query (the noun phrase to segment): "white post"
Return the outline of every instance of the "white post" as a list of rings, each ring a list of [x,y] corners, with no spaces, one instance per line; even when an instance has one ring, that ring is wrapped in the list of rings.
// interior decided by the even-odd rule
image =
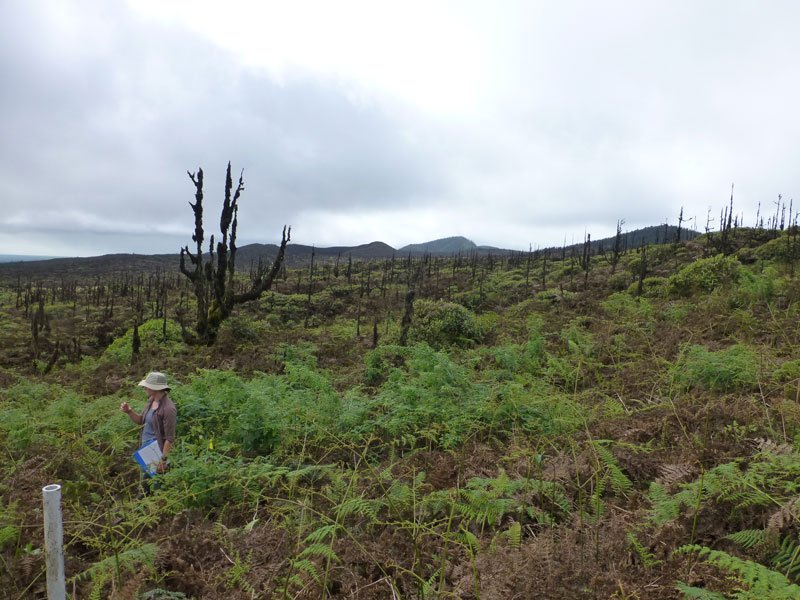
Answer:
[[[43,494],[44,520],[44,533],[47,587],[47,600],[66,600],[63,549],[63,530],[61,508],[61,486],[57,484],[51,484],[42,488]]]

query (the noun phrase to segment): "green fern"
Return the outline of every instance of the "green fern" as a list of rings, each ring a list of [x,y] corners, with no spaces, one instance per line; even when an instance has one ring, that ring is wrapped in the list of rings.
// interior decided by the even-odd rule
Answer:
[[[724,536],[725,538],[739,545],[744,549],[749,549],[762,544],[766,541],[768,534],[767,530],[757,529],[748,529]]]
[[[654,554],[646,548],[644,546],[633,532],[629,532],[626,537],[629,544],[641,561],[645,568],[649,569],[662,563],[663,561],[656,559]]]
[[[733,598],[740,600],[795,600],[800,597],[800,586],[791,583],[786,576],[759,563],[739,558],[722,551],[714,550],[704,546],[692,544],[683,546],[677,549],[677,553],[696,554],[708,563],[718,567],[725,572],[735,575],[740,581],[742,587],[734,593]]]
[[[11,525],[8,525],[0,527],[0,550],[7,546],[15,546],[19,538],[20,532],[19,528]]]
[[[307,558],[297,558],[291,560],[292,567],[299,573],[303,573],[307,575],[316,582],[320,583],[321,579],[316,565],[312,561]],[[293,576],[292,579],[295,584],[303,585],[302,579],[298,578],[297,576]]]
[[[675,584],[677,589],[684,594],[684,599],[689,600],[689,599],[696,600],[727,600],[726,596],[720,593],[707,590],[688,585],[680,581]]]
[[[774,568],[781,572],[787,577],[796,581],[800,572],[800,546],[795,539],[787,536],[783,540],[776,554],[772,559],[771,563]]]
[[[633,483],[622,470],[616,458],[606,445],[612,442],[606,440],[596,440],[592,444],[603,469],[603,478],[608,480],[614,493],[620,495],[627,497],[628,492],[632,489]]]
[[[329,545],[320,543],[313,543],[306,547],[298,554],[298,558],[302,559],[318,557],[333,561],[340,562],[340,559],[333,549]]]
[[[510,547],[516,550],[519,550],[521,546],[522,532],[522,527],[520,523],[515,521],[502,534],[508,539]]]
[[[102,600],[103,589],[105,585],[111,577],[110,573],[104,571],[100,571],[92,578],[92,587],[89,596],[89,600]]]
[[[658,483],[651,483],[649,496],[652,503],[650,518],[658,526],[676,518],[687,508],[702,508],[710,503],[726,503],[732,512],[748,510],[755,508],[777,507],[784,510],[788,502],[796,497],[796,482],[800,477],[800,453],[785,454],[759,453],[743,470],[741,460],[721,464],[707,471],[697,480],[680,485],[681,490],[671,495]]]
[[[681,509],[681,501],[669,494],[664,486],[656,482],[652,482],[647,493],[651,503],[650,520],[659,526],[676,519],[680,515]]]
[[[336,510],[336,517],[338,522],[349,516],[354,515],[367,518],[371,521],[377,520],[377,516],[381,503],[361,497],[355,497],[347,500],[338,506]]]
[[[326,525],[322,525],[307,535],[304,541],[307,543],[318,543],[323,541],[327,538],[332,538],[341,527],[338,523],[333,523]]]
[[[70,581],[91,580],[95,582],[103,578],[107,581],[114,573],[135,573],[142,568],[153,570],[158,549],[156,544],[146,543],[141,545],[131,547],[114,555],[108,556],[71,578]]]

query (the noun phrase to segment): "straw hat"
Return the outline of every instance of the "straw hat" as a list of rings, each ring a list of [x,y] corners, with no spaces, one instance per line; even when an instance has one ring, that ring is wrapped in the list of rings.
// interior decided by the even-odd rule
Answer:
[[[150,372],[144,380],[140,381],[138,385],[155,391],[165,390],[169,390],[170,388],[168,384],[166,374],[159,372]]]

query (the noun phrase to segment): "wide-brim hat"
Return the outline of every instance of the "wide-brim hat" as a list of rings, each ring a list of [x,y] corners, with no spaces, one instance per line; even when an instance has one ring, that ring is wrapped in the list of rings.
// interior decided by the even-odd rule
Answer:
[[[168,390],[170,389],[166,375],[160,372],[150,372],[138,385],[155,391]]]

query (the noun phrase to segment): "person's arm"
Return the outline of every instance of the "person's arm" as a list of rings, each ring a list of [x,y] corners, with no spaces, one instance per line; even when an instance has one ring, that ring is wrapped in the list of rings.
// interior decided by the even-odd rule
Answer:
[[[162,457],[165,461],[170,452],[173,445],[173,442],[169,440],[165,440],[164,445],[162,451]]]
[[[139,414],[132,410],[130,406],[127,402],[123,402],[120,406],[120,410],[128,415],[128,416],[136,425],[141,425],[143,421],[142,415]]]
[[[166,460],[174,444],[177,415],[174,405],[169,407],[165,407],[161,416],[161,423],[164,442],[162,449],[162,461],[159,466],[159,471],[162,472],[166,467]]]

